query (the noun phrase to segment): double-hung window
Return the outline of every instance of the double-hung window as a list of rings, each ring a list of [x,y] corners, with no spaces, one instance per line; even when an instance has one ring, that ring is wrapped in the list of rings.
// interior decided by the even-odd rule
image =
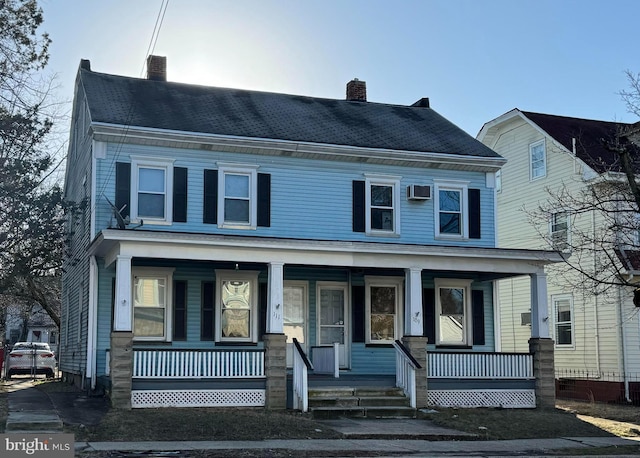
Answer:
[[[561,295],[557,296],[553,296],[552,300],[555,320],[555,345],[561,347],[569,347],[573,346],[573,301],[571,295]]]
[[[545,143],[544,139],[531,144],[530,144],[529,148],[530,164],[530,180],[532,181],[546,176],[546,156]]]
[[[435,234],[436,238],[456,238],[465,239],[469,237],[468,212],[468,182],[453,182],[435,181],[435,200],[434,205],[435,213],[434,217],[435,221]]]
[[[435,279],[436,301],[436,328],[437,340],[436,344],[441,345],[471,345],[472,341],[470,319],[471,321],[470,304],[470,280],[442,279]]]
[[[403,301],[403,279],[395,277],[365,277],[365,293],[366,313],[367,317],[366,324],[366,343],[371,344],[392,344],[401,334],[401,305]]]
[[[164,341],[171,340],[171,315],[172,281],[173,269],[161,268],[135,268],[133,272],[133,328],[134,338],[138,340],[160,340]]]
[[[258,273],[251,271],[232,271],[216,270],[216,312],[217,316],[216,323],[218,323],[216,334],[217,340],[223,342],[257,342],[257,303]]]
[[[550,238],[553,249],[560,251],[566,251],[569,247],[569,213],[565,211],[552,214],[550,224]]]
[[[131,201],[131,220],[136,221],[142,220],[147,224],[170,224],[172,220],[173,160],[149,158],[132,158],[131,188],[134,192]]]
[[[223,164],[219,163],[219,168],[220,178],[218,182],[218,195],[220,200],[218,206],[218,222],[221,227],[246,228],[254,229],[257,224],[257,166],[230,164]]]
[[[366,232],[370,234],[387,235],[400,235],[400,200],[399,196],[400,178],[393,176],[374,175],[366,175],[366,195],[365,199],[366,209]]]

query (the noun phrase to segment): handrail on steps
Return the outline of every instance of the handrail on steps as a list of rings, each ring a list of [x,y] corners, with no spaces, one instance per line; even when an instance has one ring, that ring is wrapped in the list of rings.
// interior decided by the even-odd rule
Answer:
[[[313,370],[313,365],[310,361],[296,338],[293,338],[293,343],[295,349],[293,359],[293,408],[298,409],[304,412],[308,412],[308,370]]]
[[[413,356],[412,356],[410,352],[398,339],[392,344],[396,350],[396,386],[402,388],[405,395],[409,397],[411,407],[416,408],[417,404],[416,393],[416,370],[423,368]]]

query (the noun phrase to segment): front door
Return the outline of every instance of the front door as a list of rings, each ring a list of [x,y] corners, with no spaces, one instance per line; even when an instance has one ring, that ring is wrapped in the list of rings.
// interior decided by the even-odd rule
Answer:
[[[338,342],[339,362],[340,368],[348,368],[349,364],[349,324],[348,291],[347,284],[343,283],[319,283],[317,299],[318,301],[318,338],[320,346],[331,346],[335,343]]]
[[[284,315],[284,332],[287,338],[286,349],[286,363],[288,368],[293,367],[293,357],[294,353],[293,342],[293,338],[297,339],[305,353],[308,354],[306,323],[307,311],[307,299],[308,295],[306,282],[295,282],[285,281],[283,287]]]

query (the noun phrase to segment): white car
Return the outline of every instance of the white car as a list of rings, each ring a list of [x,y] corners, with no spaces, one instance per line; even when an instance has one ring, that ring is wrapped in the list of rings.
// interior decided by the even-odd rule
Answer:
[[[55,357],[48,343],[34,342],[19,342],[14,345],[5,362],[7,370],[6,375],[9,380],[13,374],[26,374],[30,375],[45,374],[47,378],[53,378],[55,373],[57,363]]]

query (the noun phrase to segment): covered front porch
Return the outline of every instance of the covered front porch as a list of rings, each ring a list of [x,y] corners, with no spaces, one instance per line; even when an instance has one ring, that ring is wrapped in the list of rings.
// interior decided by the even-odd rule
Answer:
[[[107,230],[94,242],[92,266],[97,310],[100,285],[112,283],[113,300],[107,303],[112,320],[92,336],[94,352],[87,356],[91,377],[106,379],[112,402],[116,407],[199,406],[230,406],[247,405],[281,409],[291,405],[304,411],[304,394],[329,364],[335,368],[331,383],[358,383],[368,379],[383,383],[392,380],[403,389],[415,409],[432,405],[465,405],[457,400],[482,391],[485,400],[504,406],[510,403],[485,394],[495,390],[529,393],[517,396],[543,402],[544,375],[536,369],[537,354],[549,358],[548,352],[539,350],[549,340],[544,265],[561,260],[558,254],[540,251],[292,240]],[[532,289],[532,356],[495,354],[494,280],[518,275],[529,275]],[[156,331],[161,338],[140,337],[137,331],[156,328],[147,322],[149,309],[137,309],[133,292],[139,290],[138,280],[152,270],[167,272],[164,284],[174,289],[166,296],[174,302],[164,308],[165,319]],[[227,283],[247,289],[246,308],[229,306]],[[307,387],[303,383],[299,358],[306,369]],[[480,377],[475,372],[484,367],[495,367]],[[468,367],[468,372],[449,372],[458,367]],[[212,317],[210,329],[203,325],[206,317]],[[304,304],[292,314],[291,304]],[[95,315],[106,316],[101,308]]]

